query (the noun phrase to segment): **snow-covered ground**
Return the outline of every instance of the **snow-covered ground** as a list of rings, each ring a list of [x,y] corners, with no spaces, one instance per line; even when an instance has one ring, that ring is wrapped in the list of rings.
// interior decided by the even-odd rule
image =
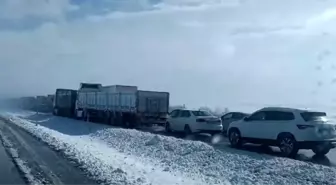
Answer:
[[[216,184],[336,184],[336,169],[329,167],[290,159],[239,151],[228,148],[219,150],[208,144],[197,141],[190,141],[133,130],[114,128],[104,125],[84,122],[42,114],[36,115],[35,113],[19,111],[1,111],[1,115],[44,141],[56,149],[62,151],[68,157],[77,161],[88,174],[96,179],[109,184],[151,184],[155,185],[186,184],[197,184],[201,185]]]

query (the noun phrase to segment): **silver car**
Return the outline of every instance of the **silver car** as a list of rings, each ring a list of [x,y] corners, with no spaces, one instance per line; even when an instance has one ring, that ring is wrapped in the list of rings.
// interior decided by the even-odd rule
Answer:
[[[249,116],[249,114],[241,112],[231,112],[227,113],[222,116],[221,117],[223,128],[223,133],[226,133],[227,131],[227,129],[232,122],[237,121],[244,118],[245,117]]]

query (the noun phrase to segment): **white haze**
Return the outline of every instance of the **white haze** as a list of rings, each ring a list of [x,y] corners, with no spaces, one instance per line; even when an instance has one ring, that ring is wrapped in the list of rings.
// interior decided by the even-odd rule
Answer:
[[[65,0],[8,0],[0,2],[0,62],[0,84],[2,95],[32,95],[52,93],[56,88],[77,88],[80,82],[99,82],[105,84],[120,84],[137,85],[140,89],[166,91],[171,92],[171,104],[185,104],[190,107],[208,106],[213,107],[245,108],[279,104],[292,106],[325,107],[331,108],[336,101],[336,65],[335,61],[336,39],[336,1],[330,0],[212,0],[151,0],[104,1],[106,5],[102,6],[103,1],[84,1],[79,4],[72,4]]]

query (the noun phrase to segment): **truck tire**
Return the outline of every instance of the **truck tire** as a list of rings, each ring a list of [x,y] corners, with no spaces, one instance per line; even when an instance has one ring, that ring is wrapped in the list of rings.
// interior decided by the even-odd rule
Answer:
[[[88,121],[88,112],[87,111],[83,111],[83,115],[82,113],[83,117],[82,115],[82,120],[86,122]]]
[[[172,131],[170,125],[169,121],[168,123],[167,121],[165,125],[165,130],[167,133],[171,133]]]
[[[56,107],[53,111],[53,115],[58,116],[58,109]]]
[[[131,129],[132,125],[131,127],[131,124],[129,120],[126,120],[124,123],[126,127],[126,128]]]
[[[83,116],[83,111],[81,115],[79,115],[79,111],[77,110],[75,110],[75,117],[74,115],[75,119],[80,120],[81,120]]]

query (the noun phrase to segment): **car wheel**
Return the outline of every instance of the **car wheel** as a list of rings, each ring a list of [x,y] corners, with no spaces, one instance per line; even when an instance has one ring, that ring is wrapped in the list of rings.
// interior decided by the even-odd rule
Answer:
[[[331,148],[327,146],[323,145],[319,145],[315,146],[312,150],[317,156],[323,156],[327,154],[330,150]]]
[[[284,134],[278,138],[279,146],[281,153],[284,157],[288,157],[293,158],[297,155],[298,151],[298,149],[296,141],[294,137],[290,134]]]
[[[189,126],[190,125],[185,125],[184,130],[184,135],[187,136],[192,134],[192,132]]]
[[[242,141],[240,133],[238,129],[232,129],[229,131],[229,135],[228,135],[230,143],[232,147],[237,148],[241,147],[242,143]]]
[[[170,123],[168,122],[166,122],[165,127],[165,131],[169,133],[172,132],[170,125]]]

